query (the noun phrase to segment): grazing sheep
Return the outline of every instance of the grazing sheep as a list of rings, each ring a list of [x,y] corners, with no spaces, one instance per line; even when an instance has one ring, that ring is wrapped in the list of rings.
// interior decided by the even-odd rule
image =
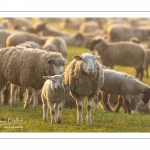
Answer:
[[[147,41],[149,39],[150,33],[150,28],[128,28],[121,25],[114,25],[110,26],[107,30],[107,38],[111,40],[110,41],[114,42],[121,41],[128,41],[131,39],[129,38],[136,37],[138,38],[140,42],[145,41]]]
[[[2,48],[6,46],[6,40],[9,35],[11,35],[11,32],[4,30],[0,30],[0,48]]]
[[[63,38],[59,37],[54,37],[53,36],[49,37],[46,41],[44,47],[43,45],[43,49],[45,46],[47,49],[47,45],[50,46],[49,44],[52,44],[52,46],[55,45],[58,52],[60,52],[64,58],[66,58],[68,54],[68,52],[65,40]]]
[[[88,21],[90,22],[86,22],[82,23],[80,27],[79,28],[79,33],[89,33],[93,32],[98,29],[100,29],[99,24],[98,22],[94,21]]]
[[[81,46],[84,40],[84,37],[79,33],[73,34],[73,35],[69,33],[65,32],[62,32],[62,31],[50,26],[40,21],[39,21],[35,23],[35,26],[34,24],[30,32],[36,33],[41,35],[42,36],[55,36],[62,37],[65,41],[67,45],[72,46]]]
[[[118,72],[113,70],[105,69],[104,70],[104,83],[100,90],[106,94],[107,95],[112,94],[116,94],[121,96],[121,98],[119,100],[118,107],[117,105],[116,111],[117,113],[122,105],[123,99],[127,109],[128,113],[131,113],[131,103],[130,101],[133,96],[137,95],[141,98],[144,103],[148,103],[150,98],[150,87],[147,85],[143,83],[137,79],[131,76],[124,73]],[[106,109],[109,103],[109,99],[110,98],[106,99],[106,105],[105,103],[105,99],[104,102]]]
[[[39,45],[43,45],[45,42],[47,38],[46,37],[44,38],[43,36],[43,38],[36,35],[37,34],[22,32],[17,32],[13,33],[9,36],[8,37],[6,40],[6,47],[13,46],[15,46],[21,43],[23,43],[27,41],[33,41],[39,44]]]
[[[65,82],[70,89],[71,93],[72,96],[76,99],[77,109],[77,123],[79,126],[82,122],[82,103],[85,97],[87,97],[87,123],[90,124],[92,123],[91,116],[91,107],[93,98],[97,96],[101,86],[103,85],[103,81],[104,77],[103,74],[103,70],[100,64],[97,60],[101,56],[95,56],[91,54],[87,53],[83,53],[85,54],[74,56],[73,55],[74,60],[69,64],[65,70]]]
[[[13,84],[22,87],[26,89],[27,93],[26,101],[25,102],[24,109],[26,109],[29,105],[30,98],[33,93],[34,97],[33,106],[36,111],[38,104],[37,98],[38,94],[38,93],[41,89],[44,83],[44,79],[40,76],[43,75],[50,75],[61,74],[63,71],[63,67],[66,63],[66,61],[60,53],[52,52],[47,52],[40,49],[33,50],[33,48],[28,48],[20,46],[15,46],[17,47],[10,47],[4,48],[0,50],[0,90],[4,87],[6,82],[8,81]],[[11,105],[13,106],[15,103],[14,98],[16,87],[12,85],[12,92],[11,92],[13,96],[9,96],[12,97]],[[34,91],[31,90],[34,89]]]
[[[50,108],[51,120],[51,124],[57,123],[55,122],[61,123],[62,117],[62,112],[63,106],[65,102],[65,88],[62,82],[62,77],[63,79],[64,74],[60,74],[62,75],[47,76],[43,76],[44,80],[45,78],[46,80],[43,86],[41,95],[43,104],[43,120],[46,121],[48,120],[48,107]]]
[[[98,36],[97,36],[92,39],[89,47],[91,51],[96,50],[96,53],[97,51],[99,55],[101,55],[102,64],[106,66],[106,67],[110,67],[112,70],[114,65],[126,66],[130,66],[135,68],[136,70],[136,77],[142,80],[143,76],[143,73],[146,61],[146,50],[142,47],[135,43],[131,42],[115,42],[109,43],[107,42],[102,38]]]

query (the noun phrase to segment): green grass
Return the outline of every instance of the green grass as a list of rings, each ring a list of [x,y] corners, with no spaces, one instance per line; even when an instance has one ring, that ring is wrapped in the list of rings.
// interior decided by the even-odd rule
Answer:
[[[103,111],[100,107],[97,112],[92,109],[92,125],[87,125],[85,120],[86,114],[86,110],[85,103],[84,101],[83,116],[83,124],[79,126],[77,124],[77,113],[76,109],[72,109],[66,108],[63,109],[62,118],[62,123],[60,124],[51,125],[50,122],[50,114],[49,112],[49,117],[47,122],[44,122],[42,118],[42,105],[38,105],[38,111],[34,111],[31,104],[28,110],[23,110],[23,102],[17,101],[17,105],[15,107],[11,107],[7,105],[0,107],[0,118],[6,120],[10,118],[14,120],[17,118],[21,121],[23,118],[23,122],[19,123],[10,123],[6,122],[4,123],[0,122],[0,132],[53,132],[66,133],[70,132],[72,133],[99,132],[150,132],[150,115],[134,114],[129,115],[124,113],[122,109],[121,110],[118,114],[114,113],[110,113],[105,111]],[[69,55],[67,58],[67,63],[69,64],[72,60],[72,56],[75,55],[79,55],[82,53],[88,52],[89,51],[85,48],[81,47],[74,47],[68,46]],[[116,66],[114,68],[115,70],[125,72],[130,74],[134,76],[135,72],[134,68],[130,67],[126,67]],[[144,77],[143,82],[149,85],[150,85],[150,78]],[[112,109],[115,110],[115,108]]]

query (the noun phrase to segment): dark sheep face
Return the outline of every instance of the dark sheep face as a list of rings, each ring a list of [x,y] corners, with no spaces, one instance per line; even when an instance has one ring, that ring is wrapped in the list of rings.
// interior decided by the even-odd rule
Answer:
[[[95,50],[96,45],[101,42],[101,41],[100,37],[99,39],[93,39],[88,46],[88,47],[91,51]]]
[[[146,90],[143,92],[144,95],[142,99],[144,103],[149,103],[150,95],[150,88]]]

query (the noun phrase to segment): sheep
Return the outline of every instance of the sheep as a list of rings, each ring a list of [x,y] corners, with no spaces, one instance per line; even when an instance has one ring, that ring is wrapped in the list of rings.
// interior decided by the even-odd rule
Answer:
[[[32,27],[33,28],[29,30],[32,30],[28,32],[31,32],[36,33],[41,35],[42,36],[57,36],[62,37],[65,41],[67,45],[72,46],[81,46],[84,40],[84,38],[80,33],[76,33],[72,35],[72,34],[65,32],[63,32],[53,27],[51,27],[48,25],[40,21],[36,22]]]
[[[24,109],[28,108],[31,95],[34,94],[33,109],[37,110],[38,103],[37,98],[38,94],[42,87],[44,83],[44,79],[40,76],[43,75],[50,75],[61,74],[63,71],[63,67],[66,63],[66,61],[60,53],[52,52],[47,52],[40,49],[33,50],[33,48],[28,48],[20,46],[15,46],[17,47],[10,47],[2,48],[0,51],[0,90],[4,87],[6,82],[8,81],[13,84],[22,87],[26,89],[27,93],[26,101],[25,102]],[[15,105],[15,101],[14,98],[16,87],[12,86],[11,93],[10,98],[11,96],[11,106]],[[34,89],[33,91],[31,90]]]
[[[100,55],[101,55],[102,64],[107,67],[110,67],[112,70],[114,65],[127,66],[134,67],[136,70],[136,77],[142,80],[143,76],[143,73],[146,61],[146,50],[142,47],[135,43],[131,42],[123,41],[125,42],[115,42],[109,43],[107,42],[102,38],[98,36],[95,36],[91,41],[89,45],[89,48],[91,51],[96,50],[96,52]]]
[[[64,74],[60,74],[62,75],[47,76],[43,76],[44,80],[45,78],[46,80],[43,86],[41,95],[42,99],[43,107],[43,120],[46,121],[48,120],[48,107],[50,108],[51,120],[51,124],[57,123],[55,122],[61,123],[62,118],[62,114],[63,106],[65,102],[65,88],[62,82],[62,77],[63,79]]]
[[[23,43],[27,41],[33,41],[39,44],[39,45],[43,45],[48,37],[43,38],[45,37],[40,37],[35,34],[31,33],[21,32],[16,32],[14,33],[13,33],[9,36],[7,37],[6,42],[6,47],[13,46],[15,46],[21,43]]]
[[[120,95],[119,102],[116,109],[116,111],[117,113],[122,105],[123,99],[127,109],[127,111],[130,115],[131,111],[131,106],[130,101],[132,97],[137,95],[138,96],[142,99],[143,102],[147,104],[149,102],[150,96],[150,87],[147,85],[143,83],[139,80],[125,73],[118,72],[114,70],[106,69],[104,69],[104,83],[100,90],[107,95],[111,94],[115,94]],[[110,106],[109,103],[109,98],[108,98],[104,100],[104,103],[107,109],[108,110]]]
[[[128,28],[121,25],[114,25],[110,26],[107,30],[107,38],[111,39],[109,40],[113,42],[122,41],[129,41],[129,39],[133,37],[137,37],[138,38],[140,42],[145,41],[147,41],[149,39],[150,33],[150,28]]]
[[[45,43],[43,47],[44,49],[44,47],[48,48],[47,45],[50,47],[49,43],[50,44],[52,44],[52,46],[55,45],[58,52],[60,52],[64,58],[66,58],[68,54],[68,52],[65,40],[63,38],[59,37],[54,37],[52,36],[48,38]]]
[[[84,98],[87,97],[87,122],[88,124],[92,124],[91,115],[91,107],[93,98],[97,96],[101,86],[103,85],[103,81],[104,77],[103,70],[100,63],[96,60],[101,57],[99,56],[95,56],[91,54],[87,53],[83,53],[85,54],[73,56],[73,58],[74,60],[69,64],[65,70],[65,82],[70,89],[71,93],[72,96],[76,99],[77,111],[77,123],[78,125],[82,124],[82,103]]]
[[[88,21],[90,22],[85,22],[80,25],[79,29],[79,33],[89,33],[93,32],[98,29],[100,28],[99,25],[99,23],[95,21]]]
[[[9,35],[11,35],[11,32],[4,30],[1,29],[0,32],[0,48],[2,48],[6,46],[6,40]]]

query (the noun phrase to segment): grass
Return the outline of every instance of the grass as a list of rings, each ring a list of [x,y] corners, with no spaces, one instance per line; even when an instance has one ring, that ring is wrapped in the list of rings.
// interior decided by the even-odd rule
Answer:
[[[0,119],[3,120],[7,121],[9,117],[15,121],[17,117],[19,121],[23,119],[23,121],[19,123],[7,122],[0,122],[0,132],[43,132],[50,132],[69,133],[67,132],[76,133],[85,133],[102,132],[106,133],[107,132],[111,133],[116,132],[150,132],[150,115],[134,114],[131,115],[125,114],[122,109],[118,114],[106,112],[99,108],[97,112],[92,109],[92,125],[87,125],[85,120],[86,114],[86,110],[85,103],[84,101],[83,116],[83,124],[79,126],[77,124],[77,113],[76,109],[72,109],[66,108],[63,109],[62,119],[62,123],[60,124],[51,125],[50,122],[50,112],[49,114],[49,118],[47,122],[42,121],[42,105],[38,105],[38,111],[34,111],[32,108],[32,104],[27,110],[23,110],[23,102],[17,101],[17,105],[15,107],[11,107],[7,105],[0,107]],[[70,46],[68,47],[69,55],[67,58],[67,63],[69,64],[72,60],[72,56],[75,55],[79,55],[82,53],[88,52],[89,51],[85,48],[81,47],[74,47]],[[130,74],[134,76],[135,72],[134,68],[130,67],[115,66],[114,70],[125,72]],[[149,85],[150,85],[150,78],[144,77],[143,82]]]

